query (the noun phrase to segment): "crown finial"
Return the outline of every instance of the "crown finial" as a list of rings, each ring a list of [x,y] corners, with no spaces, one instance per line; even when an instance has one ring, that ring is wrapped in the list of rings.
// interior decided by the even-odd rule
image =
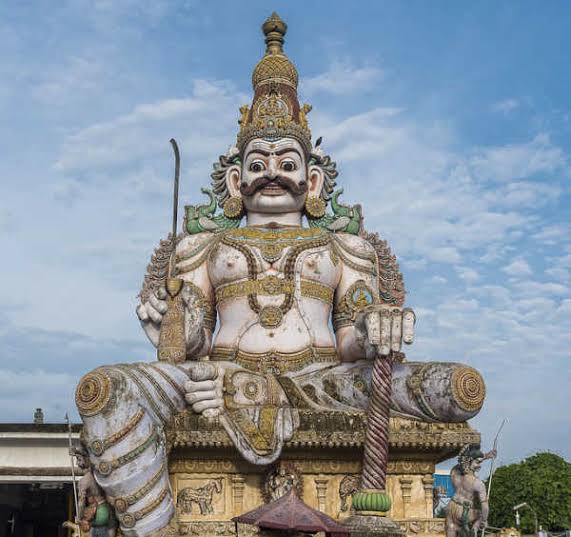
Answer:
[[[284,38],[288,28],[285,22],[274,12],[261,26],[265,36],[266,50],[265,54],[254,68],[252,75],[252,85],[255,92],[251,107],[243,106],[240,110],[240,130],[237,140],[238,147],[241,152],[252,138],[261,138],[274,141],[282,137],[293,137],[300,142],[308,154],[311,152],[311,135],[306,117],[311,108],[309,105],[300,106],[297,92],[298,74],[294,65],[283,50]]]
[[[262,30],[265,36],[265,42],[267,46],[266,54],[283,54],[284,37],[287,32],[287,25],[279,16],[276,12],[273,12],[263,24],[262,26]]]

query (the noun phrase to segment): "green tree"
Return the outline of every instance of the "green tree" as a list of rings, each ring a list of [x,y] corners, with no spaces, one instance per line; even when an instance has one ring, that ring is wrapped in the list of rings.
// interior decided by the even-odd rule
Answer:
[[[489,525],[496,527],[510,527],[515,525],[513,506],[526,501],[537,512],[538,522],[545,529],[549,531],[560,531],[571,528],[571,463],[566,462],[563,458],[551,453],[538,453],[518,463],[500,467],[494,473],[490,498],[490,508]],[[531,511],[525,508],[520,511],[522,532],[531,534],[534,530],[534,519]]]

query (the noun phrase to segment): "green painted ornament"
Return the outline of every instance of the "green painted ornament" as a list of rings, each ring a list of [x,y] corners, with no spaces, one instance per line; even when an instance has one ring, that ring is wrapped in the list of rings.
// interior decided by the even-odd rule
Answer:
[[[353,508],[358,512],[364,512],[377,514],[380,516],[384,516],[391,509],[391,500],[389,495],[382,491],[359,491],[353,495],[352,500]]]

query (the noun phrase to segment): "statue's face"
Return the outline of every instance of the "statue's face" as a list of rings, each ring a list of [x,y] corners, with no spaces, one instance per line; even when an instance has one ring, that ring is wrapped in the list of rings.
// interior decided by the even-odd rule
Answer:
[[[77,466],[81,469],[85,470],[89,468],[89,464],[88,460],[86,456],[82,454],[76,453],[76,456]]]
[[[477,457],[470,462],[470,470],[475,473],[477,473],[480,469],[482,465],[484,460],[483,457]]]
[[[247,144],[244,153],[239,188],[246,211],[276,214],[282,213],[301,212],[308,192],[308,168],[305,155],[301,145],[297,140],[289,138],[283,138],[274,142],[266,141],[262,139],[254,139]]]

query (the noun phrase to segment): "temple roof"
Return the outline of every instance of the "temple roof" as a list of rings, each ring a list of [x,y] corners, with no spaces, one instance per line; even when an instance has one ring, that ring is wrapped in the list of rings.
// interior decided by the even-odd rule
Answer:
[[[340,537],[350,535],[348,529],[337,522],[326,514],[312,508],[299,499],[293,488],[279,499],[231,519],[236,522],[255,525],[261,528],[288,530],[294,530],[311,533],[322,532]]]

